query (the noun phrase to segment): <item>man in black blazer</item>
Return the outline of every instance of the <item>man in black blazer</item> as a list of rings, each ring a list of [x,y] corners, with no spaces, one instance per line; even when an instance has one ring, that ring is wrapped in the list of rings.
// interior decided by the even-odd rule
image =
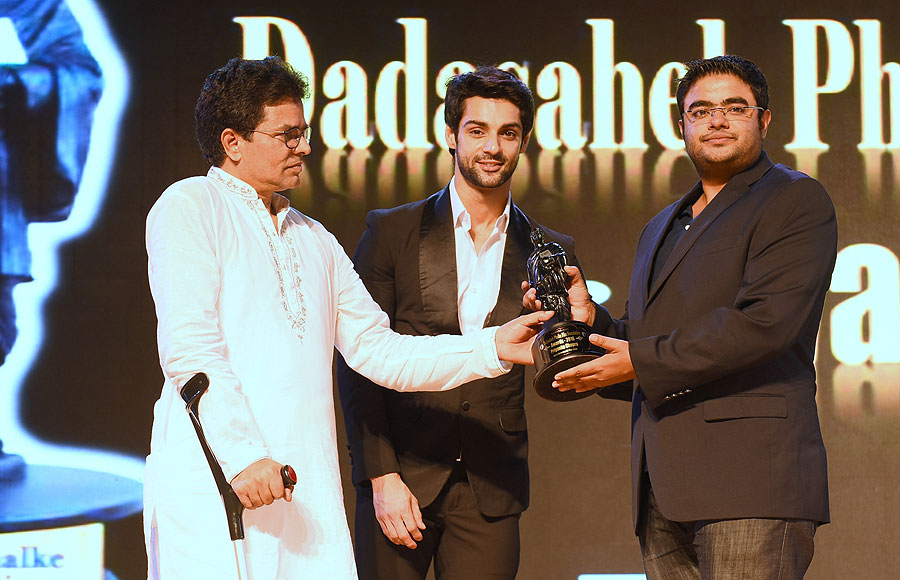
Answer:
[[[606,356],[557,375],[555,386],[564,390],[603,387],[602,396],[626,395],[633,403],[632,456],[635,525],[648,579],[694,578],[739,580],[801,579],[811,561],[816,526],[829,521],[826,458],[817,416],[814,358],[817,332],[836,255],[837,230],[833,205],[822,185],[807,175],[770,162],[762,146],[771,117],[766,80],[755,64],[739,57],[725,56],[686,63],[687,72],[678,85],[679,128],[701,181],[685,196],[649,221],[638,242],[625,316],[617,321],[603,308],[592,304],[577,270],[571,269],[573,317],[593,324],[592,342],[608,350]],[[633,390],[616,385],[633,378]]]
[[[338,383],[351,452],[352,478],[357,490],[355,542],[360,579],[423,580],[433,559],[436,578],[514,579],[519,564],[519,517],[528,504],[527,434],[524,407],[524,368],[518,365],[502,377],[473,381],[451,392],[396,395],[374,385],[339,363]],[[523,312],[521,283],[526,277],[525,263],[533,248],[528,235],[536,224],[511,202],[510,181],[520,154],[525,150],[533,123],[534,107],[530,89],[516,77],[493,67],[479,67],[476,71],[457,76],[448,83],[445,105],[446,137],[454,162],[454,176],[446,188],[426,199],[392,209],[372,211],[354,257],[355,266],[370,293],[389,316],[396,332],[417,335],[458,334],[514,318]],[[563,245],[573,263],[573,240],[544,228],[551,238]]]

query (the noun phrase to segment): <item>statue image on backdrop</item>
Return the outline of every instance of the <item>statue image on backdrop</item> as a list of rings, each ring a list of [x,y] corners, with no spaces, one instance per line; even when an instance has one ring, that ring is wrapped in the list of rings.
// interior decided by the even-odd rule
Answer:
[[[100,99],[102,86],[101,70],[84,42],[81,28],[66,4],[60,0],[31,0],[16,2],[1,0],[0,5],[0,33],[4,38],[0,61],[0,213],[0,364],[5,362],[17,336],[16,316],[13,291],[17,284],[31,282],[31,255],[27,238],[28,224],[36,222],[55,222],[65,220],[71,211],[87,157],[94,111]],[[0,441],[0,480],[21,476],[23,461],[16,456],[3,454]]]
[[[100,14],[88,0],[0,0],[0,281],[0,434],[11,453],[5,453],[0,442],[0,554],[10,554],[21,546],[49,541],[59,548],[58,560],[65,560],[65,578],[106,577],[103,562],[105,524],[139,512],[141,505],[140,461],[135,458],[109,452],[45,441],[31,435],[22,423],[20,411],[28,373],[42,344],[45,326],[43,301],[56,286],[57,244],[86,230],[97,211],[105,186],[127,76]],[[32,567],[46,567],[42,556],[34,549]],[[6,557],[6,567],[29,567],[24,558],[17,564]],[[79,386],[74,375],[60,382],[67,386]]]

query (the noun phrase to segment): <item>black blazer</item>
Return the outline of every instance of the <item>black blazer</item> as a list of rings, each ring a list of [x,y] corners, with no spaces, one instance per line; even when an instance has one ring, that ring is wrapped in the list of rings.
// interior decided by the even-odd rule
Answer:
[[[517,365],[509,373],[495,378],[476,380],[446,392],[400,393],[379,387],[351,370],[340,358],[338,365],[338,385],[351,454],[352,478],[355,485],[369,485],[369,478],[397,471],[423,507],[432,503],[446,482],[456,459],[462,456],[479,511],[493,517],[519,513],[528,506],[527,432],[524,405],[524,367]],[[460,334],[458,319],[456,253],[449,188],[427,198],[392,209],[371,211],[354,257],[355,267],[372,296],[390,317],[392,328],[402,334],[419,335]],[[533,247],[529,239],[531,228],[537,225],[513,204],[511,208],[497,304],[486,322],[486,326],[500,325],[523,313],[521,282],[527,279],[525,263]],[[543,228],[549,237],[563,245],[574,263],[573,239]]]
[[[594,330],[627,338],[636,375],[633,397],[632,456],[635,525],[637,525],[643,466],[647,469],[658,504],[665,517],[679,521],[733,518],[796,518],[825,522],[829,520],[826,457],[817,416],[814,356],[818,327],[836,256],[837,230],[833,205],[821,184],[804,174],[771,162],[764,152],[754,166],[734,176],[697,218],[674,249],[653,286],[648,284],[652,261],[664,235],[691,195],[669,206],[647,224],[638,242],[625,316],[616,321],[600,308]]]

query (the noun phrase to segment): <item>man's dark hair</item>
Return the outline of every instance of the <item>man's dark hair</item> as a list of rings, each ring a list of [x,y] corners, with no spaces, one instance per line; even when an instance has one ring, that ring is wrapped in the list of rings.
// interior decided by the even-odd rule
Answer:
[[[683,63],[687,70],[684,76],[677,81],[676,100],[680,116],[684,113],[684,101],[688,92],[695,82],[705,77],[713,75],[732,75],[737,77],[749,86],[758,106],[768,110],[769,99],[768,86],[765,76],[756,64],[739,56],[731,55],[723,55],[712,58],[694,60]]]
[[[488,99],[500,99],[509,101],[519,109],[521,122],[523,129],[523,137],[531,131],[534,121],[534,100],[531,92],[525,83],[512,73],[490,66],[481,65],[474,71],[458,75],[447,81],[446,90],[444,117],[446,125],[450,127],[454,134],[458,134],[459,127],[463,114],[466,100],[472,97],[480,97]],[[450,149],[452,155],[454,150]]]
[[[221,166],[225,159],[225,152],[221,143],[221,134],[228,127],[247,139],[264,117],[264,107],[290,101],[298,102],[308,97],[309,92],[307,79],[279,57],[271,56],[261,60],[232,59],[207,77],[195,108],[196,133],[200,149],[207,161],[216,166]]]

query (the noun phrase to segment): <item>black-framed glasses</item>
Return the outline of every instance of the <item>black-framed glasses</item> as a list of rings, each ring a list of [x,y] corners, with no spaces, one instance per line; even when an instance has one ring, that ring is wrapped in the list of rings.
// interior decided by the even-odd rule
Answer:
[[[684,112],[684,116],[692,123],[696,123],[711,120],[716,111],[721,112],[727,121],[742,121],[751,118],[754,110],[765,111],[766,109],[758,106],[740,105],[732,105],[725,107],[700,107],[688,110]]]
[[[260,133],[283,141],[288,149],[295,150],[299,145],[302,138],[309,145],[311,134],[311,127],[307,126],[303,131],[296,127],[284,131],[276,132],[272,132],[257,130],[251,130],[250,133]]]

